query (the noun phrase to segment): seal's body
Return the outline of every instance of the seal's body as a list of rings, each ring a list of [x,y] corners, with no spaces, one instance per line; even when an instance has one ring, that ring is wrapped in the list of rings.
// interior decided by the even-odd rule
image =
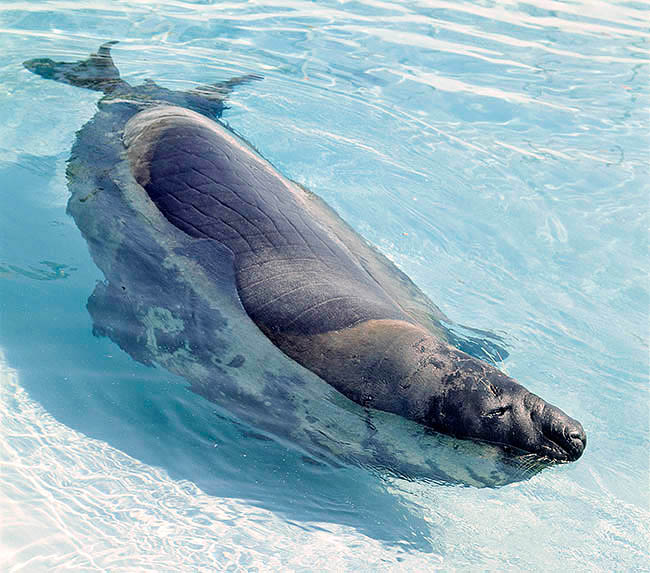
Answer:
[[[218,241],[232,252],[239,296],[248,315],[281,350],[358,403],[401,415],[446,433],[504,443],[529,451],[543,452],[550,457],[575,459],[583,452],[583,431],[578,423],[532,394],[493,367],[451,347],[418,324],[382,286],[381,276],[374,276],[362,264],[356,252],[339,239],[330,218],[311,207],[308,194],[281,174],[232,133],[201,115],[183,108],[162,106],[139,113],[126,124],[124,142],[135,177],[168,220],[193,237]]]
[[[436,307],[398,270],[341,221],[321,200],[284,177],[233,132],[212,119],[200,105],[183,106],[157,92],[157,101],[139,107],[125,125],[122,137],[123,153],[138,184],[167,220],[190,237],[224,246],[230,253],[238,294],[246,313],[279,349],[359,404],[398,414],[444,433],[502,444],[558,460],[578,459],[587,440],[580,424],[530,392],[497,369],[449,345],[435,318]],[[127,92],[105,46],[99,51],[101,63],[110,73],[102,84],[101,73],[93,74],[90,86],[79,81],[75,84],[111,92]],[[40,75],[72,83],[80,69],[46,60],[33,60],[25,65]]]

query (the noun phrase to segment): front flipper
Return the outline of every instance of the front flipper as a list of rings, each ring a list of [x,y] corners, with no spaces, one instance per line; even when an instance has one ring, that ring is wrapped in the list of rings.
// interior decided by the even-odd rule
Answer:
[[[107,93],[114,91],[118,87],[128,86],[120,77],[119,71],[115,65],[111,56],[110,49],[118,41],[110,41],[101,45],[95,54],[91,54],[87,59],[75,62],[56,62],[49,58],[37,58],[25,61],[23,65],[30,71],[45,78],[76,86]]]
[[[506,342],[503,337],[495,333],[479,329],[469,327],[455,323],[450,323],[446,328],[449,343],[464,352],[476,358],[495,364],[504,360],[509,356],[509,351],[505,348]]]

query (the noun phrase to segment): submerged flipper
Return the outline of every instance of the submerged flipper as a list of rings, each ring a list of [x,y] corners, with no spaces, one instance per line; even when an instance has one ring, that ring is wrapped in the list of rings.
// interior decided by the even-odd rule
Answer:
[[[111,46],[117,43],[117,41],[111,41],[102,44],[95,54],[91,54],[88,59],[75,62],[56,62],[48,58],[37,58],[25,61],[23,65],[32,72],[45,78],[80,87],[108,93],[113,91],[118,87],[127,86],[126,82],[120,79],[119,71],[115,65],[110,53]]]
[[[199,86],[186,92],[177,92],[181,100],[172,101],[172,102],[205,115],[210,118],[217,119],[221,117],[223,111],[226,107],[225,103],[234,88],[249,82],[263,79],[262,76],[255,74],[240,75],[218,83]]]
[[[510,355],[506,347],[507,342],[504,338],[496,333],[470,327],[454,323],[449,323],[446,328],[449,343],[464,352],[481,360],[494,364],[500,363]]]

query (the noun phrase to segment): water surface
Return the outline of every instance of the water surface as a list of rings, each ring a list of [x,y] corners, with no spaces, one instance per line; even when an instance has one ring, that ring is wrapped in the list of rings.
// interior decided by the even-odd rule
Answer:
[[[521,2],[261,2],[6,2],[0,5],[0,300],[1,392],[0,562],[2,570],[256,570],[423,570],[427,569],[646,570],[649,557],[648,244],[648,112],[650,45],[647,7],[637,3],[529,1]],[[134,85],[150,77],[168,88],[183,89],[245,73],[262,73],[264,80],[236,91],[223,118],[283,172],[325,198],[348,222],[398,264],[454,322],[501,334],[510,353],[501,366],[512,376],[583,423],[590,441],[578,463],[556,467],[509,486],[483,489],[402,479],[363,467],[328,468],[312,464],[290,446],[262,438],[187,389],[183,381],[163,369],[139,365],[107,338],[94,337],[85,302],[102,277],[72,219],[66,216],[65,164],[77,130],[93,115],[99,94],[43,80],[21,68],[27,58],[81,59],[107,39],[121,40],[113,55],[125,79]]]

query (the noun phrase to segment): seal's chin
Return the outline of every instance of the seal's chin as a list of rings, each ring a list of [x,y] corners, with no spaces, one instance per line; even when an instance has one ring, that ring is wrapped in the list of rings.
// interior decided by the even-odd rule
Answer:
[[[534,448],[524,448],[512,445],[486,440],[477,440],[485,443],[489,443],[499,446],[506,454],[514,459],[527,459],[529,462],[535,460],[544,465],[548,464],[565,463],[575,461],[581,456],[584,449],[584,445],[573,449],[566,449],[549,439],[543,437],[543,441]]]

